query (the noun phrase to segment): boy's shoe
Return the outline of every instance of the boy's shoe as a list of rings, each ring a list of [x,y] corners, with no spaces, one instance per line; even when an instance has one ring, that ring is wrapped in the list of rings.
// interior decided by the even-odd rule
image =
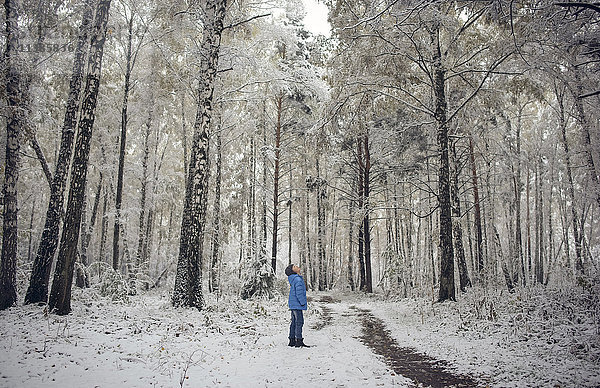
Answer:
[[[303,343],[303,338],[297,338],[295,342],[295,347],[306,347],[308,348],[311,347]]]
[[[288,346],[293,347],[296,345],[296,341],[295,338],[289,338],[289,342]]]

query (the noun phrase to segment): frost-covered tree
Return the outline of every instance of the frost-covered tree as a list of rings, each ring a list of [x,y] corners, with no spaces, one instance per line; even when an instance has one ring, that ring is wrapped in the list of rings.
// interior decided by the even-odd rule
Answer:
[[[71,291],[74,268],[76,259],[87,178],[88,163],[92,133],[99,90],[102,60],[111,0],[102,0],[97,3],[90,47],[79,121],[77,127],[77,133],[72,164],[72,169],[66,214],[55,272],[48,304],[49,310],[53,311],[60,315],[68,314],[71,310]]]
[[[194,133],[186,183],[185,200],[183,212],[180,240],[180,248],[174,292],[172,301],[174,306],[181,306],[194,307],[201,309],[203,305],[202,282],[203,233],[206,225],[206,208],[209,170],[208,165],[208,135],[213,113],[213,96],[219,61],[220,44],[227,4],[226,0],[209,0],[206,5],[205,12],[205,21],[201,46],[203,58],[201,67],[198,75],[197,108],[194,126]]]

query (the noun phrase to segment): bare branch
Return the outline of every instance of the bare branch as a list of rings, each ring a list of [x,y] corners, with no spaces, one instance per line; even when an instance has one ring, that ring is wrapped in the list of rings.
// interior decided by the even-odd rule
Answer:
[[[223,30],[232,29],[238,26],[246,23],[256,19],[264,17],[271,16],[271,13],[268,14],[256,15],[248,19],[238,22],[231,24],[227,26],[223,27]]]
[[[376,19],[382,15],[399,1],[400,0],[396,0],[394,1],[393,1],[385,8],[380,12],[370,17],[360,20],[356,23],[353,25],[344,27],[343,30],[353,29],[360,26],[361,24],[366,23],[367,23]]]
[[[584,98],[591,97],[597,95],[599,95],[600,94],[600,90],[597,90],[597,91],[586,94],[580,96],[578,97],[582,99]]]
[[[559,3],[555,3],[555,5],[563,7],[577,7],[590,9],[600,13],[600,6],[596,3],[593,4],[591,3],[561,2]]]

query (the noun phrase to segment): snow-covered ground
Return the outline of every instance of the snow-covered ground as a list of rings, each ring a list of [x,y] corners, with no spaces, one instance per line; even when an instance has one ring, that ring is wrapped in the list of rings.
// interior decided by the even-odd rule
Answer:
[[[289,319],[285,295],[271,300],[245,301],[231,295],[217,300],[209,295],[206,310],[175,309],[170,305],[168,292],[156,292],[132,298],[129,303],[115,302],[99,296],[94,289],[83,291],[78,289],[74,291],[73,312],[65,317],[45,314],[43,306],[19,306],[0,313],[0,387],[207,387],[220,386],[243,387],[352,387],[409,386],[409,381],[393,372],[381,357],[373,354],[359,339],[362,325],[351,306],[367,309],[384,321],[399,345],[412,347],[435,358],[447,360],[460,373],[478,378],[485,384],[504,387],[546,386],[575,387],[600,385],[600,353],[598,311],[587,311],[569,295],[539,291],[507,296],[494,293],[473,292],[458,303],[432,304],[424,300],[387,300],[381,297],[349,293],[327,293],[335,299],[334,303],[322,302],[322,294],[309,293],[311,307],[305,316],[305,342],[316,347],[300,349],[286,346]],[[322,312],[324,305],[329,311],[325,320]]]

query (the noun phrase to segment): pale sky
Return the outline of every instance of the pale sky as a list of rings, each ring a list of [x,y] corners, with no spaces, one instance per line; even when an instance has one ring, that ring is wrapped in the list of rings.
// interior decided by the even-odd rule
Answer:
[[[324,3],[320,2],[316,0],[302,0],[307,13],[304,19],[304,24],[309,31],[316,35],[321,34],[330,37],[330,26],[327,20],[328,10]]]

